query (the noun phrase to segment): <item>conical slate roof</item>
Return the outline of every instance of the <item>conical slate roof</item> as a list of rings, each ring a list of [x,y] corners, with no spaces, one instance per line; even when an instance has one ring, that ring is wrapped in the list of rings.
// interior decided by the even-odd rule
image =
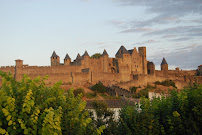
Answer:
[[[76,60],[81,60],[82,58],[78,52],[77,58],[76,56]]]
[[[116,54],[116,55],[125,54],[130,54],[126,49],[124,46],[121,46],[117,53]]]
[[[66,56],[64,59],[66,60],[67,59],[71,59],[67,53]]]
[[[51,58],[54,57],[60,57],[54,52],[56,51],[54,51],[51,57]]]
[[[164,57],[161,64],[162,65],[167,64],[166,60],[165,59]]]
[[[154,65],[154,63],[152,62],[148,62],[147,65]]]
[[[133,53],[133,49],[127,51],[131,54]]]
[[[86,56],[90,56],[89,55],[87,51],[85,51],[85,52],[82,56],[82,57]]]
[[[105,56],[103,55],[108,55],[108,54],[104,48],[103,54],[101,55]]]

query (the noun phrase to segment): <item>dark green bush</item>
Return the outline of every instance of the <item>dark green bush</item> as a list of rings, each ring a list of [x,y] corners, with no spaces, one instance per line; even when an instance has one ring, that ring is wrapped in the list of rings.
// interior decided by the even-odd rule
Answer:
[[[175,86],[175,82],[173,82],[169,80],[166,80],[161,82],[157,81],[153,84],[159,85],[168,86],[173,86],[174,88],[178,88]]]
[[[59,135],[63,134],[67,135],[78,134],[88,134],[89,128],[92,129],[92,119],[88,117],[88,113],[85,109],[86,102],[81,100],[81,95],[74,97],[73,90],[69,90],[68,93],[64,94],[64,90],[60,88],[61,82],[59,82],[50,87],[46,85],[44,80],[48,77],[44,77],[42,80],[39,76],[36,79],[32,80],[25,74],[20,82],[18,82],[13,78],[11,74],[3,73],[5,72],[0,71],[0,74],[2,78],[2,86],[0,90],[0,134],[22,135],[25,134],[35,135],[39,134],[46,135],[58,134]],[[100,134],[103,130],[103,126],[90,131],[95,134]]]
[[[82,96],[86,96],[85,95],[84,89],[80,88],[78,88],[73,91],[75,96],[80,95],[78,94],[82,94]]]
[[[93,86],[91,88],[92,91],[97,91],[99,93],[105,93],[106,91],[106,89],[104,85],[100,82],[98,83],[97,83]]]
[[[138,87],[132,86],[134,87],[130,87],[130,91],[134,93],[135,93]]]
[[[148,135],[146,134],[159,135],[163,134],[182,135],[200,135],[202,132],[202,86],[196,86],[187,88],[178,93],[178,92],[174,90],[170,92],[169,96],[165,98],[159,99],[161,98],[155,98],[151,101],[145,98],[142,98],[140,103],[135,106],[127,106],[123,108],[120,113],[120,118],[118,126],[118,130],[119,130],[118,134],[122,135],[129,134]]]

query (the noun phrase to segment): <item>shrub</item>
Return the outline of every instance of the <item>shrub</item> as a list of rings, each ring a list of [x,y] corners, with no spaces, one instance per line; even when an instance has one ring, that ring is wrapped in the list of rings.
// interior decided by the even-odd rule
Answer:
[[[100,82],[98,83],[97,83],[93,86],[91,88],[92,91],[97,91],[98,93],[102,93],[106,92],[106,89],[104,85]]]
[[[86,96],[85,95],[84,89],[80,88],[78,88],[73,91],[74,95],[75,96],[79,96],[77,95],[82,94],[82,96]]]
[[[90,58],[99,59],[102,55],[103,54],[97,53],[93,54]]]
[[[175,82],[173,82],[170,80],[166,80],[161,82],[157,81],[153,84],[159,85],[168,86],[173,86],[174,88],[178,88],[175,86]]]
[[[2,87],[0,90],[0,134],[34,134],[32,135],[41,134],[77,134],[87,134],[87,130],[89,126],[92,121],[92,119],[88,117],[88,113],[85,109],[86,102],[81,101],[81,95],[78,95],[75,99],[73,92],[73,90],[69,90],[67,94],[64,94],[64,90],[60,88],[61,82],[59,82],[50,87],[47,87],[44,81],[46,78],[45,76],[42,80],[39,76],[36,79],[32,80],[25,74],[20,82],[15,81],[11,74],[8,75],[0,70],[0,74],[2,77]],[[103,128],[99,128],[94,130],[94,134],[101,133],[103,130]]]
[[[91,116],[94,124],[95,125],[98,127],[102,126],[100,125],[105,125],[105,130],[103,132],[104,135],[113,135],[117,134],[117,124],[118,124],[115,120],[113,116],[114,116],[114,112],[112,110],[108,109],[108,105],[103,101],[101,101],[95,100],[97,101],[93,101],[93,107],[95,110],[96,116],[98,117]]]
[[[138,87],[132,86],[134,87],[130,87],[130,91],[134,93],[135,93]]]
[[[97,95],[95,92],[93,93],[86,93],[86,97],[90,99],[95,98]]]
[[[168,97],[154,98],[151,102],[149,99],[141,98],[141,102],[135,106],[126,106],[120,110],[120,120],[118,126],[119,134],[134,134],[132,133],[139,134],[153,134],[157,135],[164,134],[181,134],[179,135],[188,134],[193,134],[198,135],[202,133],[202,128],[201,130],[202,124],[202,85],[196,86],[184,89],[180,92],[173,90],[170,92]]]

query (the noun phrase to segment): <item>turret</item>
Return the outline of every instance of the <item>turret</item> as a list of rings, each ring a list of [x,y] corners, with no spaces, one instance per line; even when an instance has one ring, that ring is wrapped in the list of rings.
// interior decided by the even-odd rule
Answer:
[[[104,50],[102,55],[103,61],[103,72],[108,72],[109,68],[109,58],[108,54],[104,48]]]
[[[80,55],[79,52],[76,58],[76,61],[79,61],[83,59]]]
[[[146,53],[146,47],[138,47],[138,50],[139,54],[142,58],[142,62],[143,74],[147,74],[147,66]]]
[[[164,57],[161,64],[161,71],[162,71],[164,76],[167,76],[168,74],[168,65]]]
[[[121,70],[124,68],[120,68],[120,73],[127,72],[127,73],[131,73],[131,56],[127,49],[123,46],[122,45],[118,51],[115,56],[117,57],[115,58],[122,58],[118,60],[120,61],[119,67],[124,66],[128,67],[123,69],[125,70]]]
[[[60,65],[60,57],[54,52],[56,51],[54,51],[51,57],[51,66],[55,66]]]
[[[17,59],[18,60],[14,60],[16,61],[15,72],[15,78],[18,82],[20,79],[20,74],[23,74],[21,72],[23,68],[23,60]]]
[[[86,68],[90,66],[89,64],[90,62],[89,63],[90,57],[87,51],[85,51],[83,55],[82,56],[82,57],[84,61],[84,65]]]
[[[66,56],[64,59],[64,65],[70,65],[71,61],[71,59],[67,53]]]
[[[155,66],[153,62],[148,62],[147,64],[147,68],[148,72],[147,73],[151,75],[155,75]]]
[[[121,46],[115,56],[117,57],[115,58],[123,58],[129,56],[130,56],[130,54],[126,49],[124,46]]]

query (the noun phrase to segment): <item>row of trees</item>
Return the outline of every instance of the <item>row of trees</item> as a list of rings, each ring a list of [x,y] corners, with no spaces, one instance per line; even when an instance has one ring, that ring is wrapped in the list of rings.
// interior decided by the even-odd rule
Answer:
[[[67,94],[64,94],[64,90],[60,88],[61,82],[57,83],[51,87],[46,86],[45,81],[46,77],[42,78],[38,77],[32,81],[26,74],[20,82],[16,82],[12,76],[0,71],[2,78],[3,84],[0,90],[0,134],[45,134],[69,134],[74,135],[96,134],[117,135],[148,134],[152,135],[165,134],[201,134],[202,132],[202,109],[202,86],[195,86],[187,88],[179,92],[175,91],[171,91],[170,96],[161,99],[155,98],[151,101],[145,98],[141,98],[141,103],[132,106],[130,105],[125,106],[121,109],[119,119],[115,120],[113,116],[114,112],[108,109],[106,103],[95,101],[93,104],[97,117],[96,119],[91,113],[85,109],[86,102],[81,100],[82,94],[78,94],[75,98],[73,90],[69,90]]]

